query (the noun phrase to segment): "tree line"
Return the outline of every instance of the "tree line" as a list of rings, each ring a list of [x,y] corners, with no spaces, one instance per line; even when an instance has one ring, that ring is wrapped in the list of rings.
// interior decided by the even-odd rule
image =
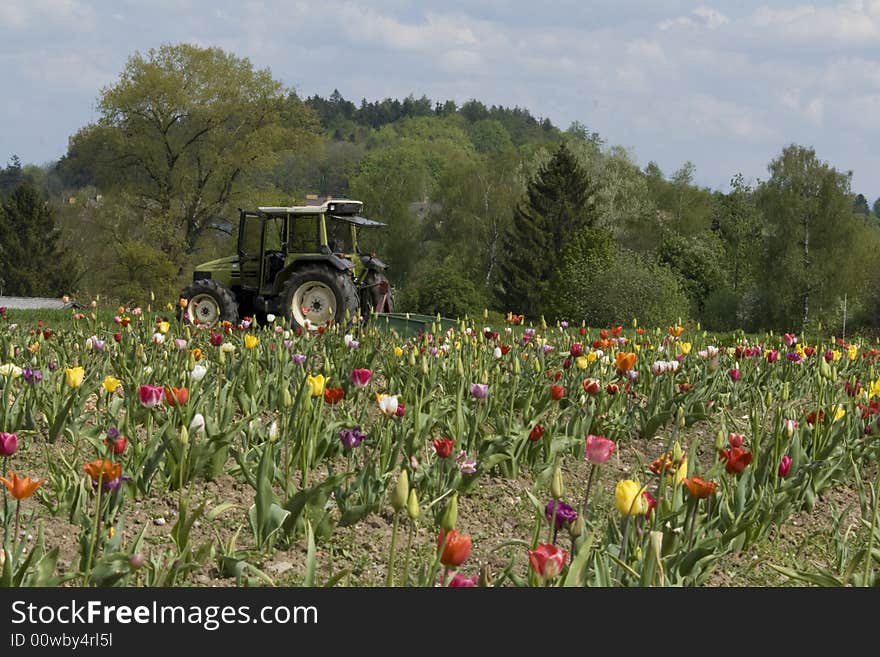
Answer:
[[[600,326],[637,321],[645,326],[689,319],[716,330],[803,330],[818,326],[867,330],[876,326],[880,307],[877,278],[880,249],[879,203],[851,190],[851,172],[836,169],[807,145],[785,144],[767,167],[767,178],[751,181],[733,171],[727,192],[698,186],[691,162],[665,174],[654,162],[638,167],[633,155],[577,122],[563,130],[521,108],[488,107],[478,100],[434,102],[424,96],[354,104],[336,90],[328,97],[301,97],[249,61],[219,49],[178,44],[131,55],[117,82],[98,93],[98,120],[73,135],[66,155],[47,166],[22,165],[16,156],[0,172],[0,291],[5,294],[104,294],[135,304],[150,296],[173,299],[197,263],[234,252],[237,207],[301,203],[307,194],[362,199],[366,216],[388,223],[388,229],[363,235],[388,264],[399,309],[456,316],[494,310]]]

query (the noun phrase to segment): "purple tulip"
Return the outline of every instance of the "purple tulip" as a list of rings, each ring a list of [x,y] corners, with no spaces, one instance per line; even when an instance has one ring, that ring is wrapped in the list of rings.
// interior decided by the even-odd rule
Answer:
[[[0,456],[4,457],[8,457],[13,455],[17,449],[18,444],[17,433],[8,433],[0,432]]]
[[[23,367],[22,370],[22,377],[25,382],[32,385],[38,383],[42,380],[42,374],[41,370],[35,370],[29,367]]]
[[[486,384],[472,383],[474,384],[470,384],[470,393],[473,398],[480,400],[485,399],[488,395],[488,385]]]
[[[476,467],[477,463],[475,459],[469,459],[465,450],[461,450],[455,459],[458,469],[464,474],[472,474],[476,472]]]
[[[802,360],[801,356],[796,352],[789,352],[785,355],[787,359],[792,362],[797,363],[801,362]]]
[[[574,522],[578,516],[577,512],[570,506],[566,503],[559,500],[550,500],[545,507],[545,515],[548,522],[553,522],[555,508],[555,526],[557,530],[561,529],[568,523]]]
[[[294,363],[300,365],[304,363],[306,359],[306,356],[302,354],[293,354],[292,358]]]
[[[346,429],[340,430],[338,434],[341,441],[347,449],[352,449],[361,445],[362,442],[366,439],[366,435],[362,433],[359,426],[357,426],[350,429]]]

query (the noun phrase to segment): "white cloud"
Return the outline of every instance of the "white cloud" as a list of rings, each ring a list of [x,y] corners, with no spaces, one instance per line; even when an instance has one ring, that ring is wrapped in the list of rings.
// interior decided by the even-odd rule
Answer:
[[[658,24],[658,28],[662,31],[667,31],[676,28],[706,28],[712,30],[716,29],[730,22],[729,18],[717,10],[705,6],[701,6],[691,10],[691,16],[682,16],[662,21]],[[698,20],[690,17],[695,16]]]
[[[94,29],[96,16],[92,7],[86,6],[78,0],[4,0],[0,5],[0,33],[6,30],[16,32],[38,30],[47,26],[59,27],[63,29],[78,31]]]
[[[820,44],[824,39],[851,45],[855,43],[872,43],[880,37],[880,2],[856,2],[839,3],[831,7],[808,4],[779,9],[763,6],[757,9],[752,16],[753,24],[779,37],[801,42]]]

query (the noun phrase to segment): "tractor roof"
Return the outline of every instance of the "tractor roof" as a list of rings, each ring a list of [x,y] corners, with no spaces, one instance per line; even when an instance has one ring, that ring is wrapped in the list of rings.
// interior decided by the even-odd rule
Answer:
[[[259,207],[258,209],[261,213],[274,215],[281,214],[294,214],[311,215],[315,214],[348,215],[356,215],[362,210],[363,202],[346,199],[326,199],[319,203],[309,204],[300,206],[278,207],[274,206],[270,207]]]

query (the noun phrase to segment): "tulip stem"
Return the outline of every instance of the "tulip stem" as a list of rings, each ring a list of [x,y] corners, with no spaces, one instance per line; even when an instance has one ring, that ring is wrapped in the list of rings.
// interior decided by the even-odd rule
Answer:
[[[583,505],[583,509],[582,516],[585,520],[586,523],[586,517],[588,505],[590,491],[594,476],[598,466],[594,463],[591,468],[588,478],[585,494]]]
[[[400,513],[395,510],[393,520],[393,525],[390,549],[388,566],[388,570],[386,582],[386,586],[390,587],[394,586],[394,570],[395,552]]]
[[[404,566],[404,586],[408,587],[410,578],[410,566],[411,548],[415,531],[415,521],[411,519],[406,550],[406,556]]]
[[[698,500],[694,498],[691,502],[692,506],[690,517],[690,524],[688,538],[688,552],[692,549],[693,545],[695,529],[695,524],[698,507]]]
[[[3,496],[4,528],[7,524],[8,512],[8,505],[7,490],[5,486],[3,488]],[[3,476],[7,476],[7,465],[8,457],[4,456],[3,461]]]
[[[620,558],[620,563],[617,567],[616,577],[619,578],[622,576],[622,564],[625,564],[628,551],[628,545],[630,526],[630,515],[625,515],[623,523],[623,534]]]
[[[98,478],[96,496],[95,516],[93,525],[92,540],[87,555],[86,566],[84,570],[84,575],[85,579],[84,584],[88,586],[90,579],[92,562],[97,548],[97,543],[100,529],[101,511],[102,491],[103,487],[104,477],[102,476]]]
[[[15,522],[15,532],[13,536],[13,544],[17,543],[19,539],[20,523],[20,507],[21,501],[19,498],[16,505]]]

